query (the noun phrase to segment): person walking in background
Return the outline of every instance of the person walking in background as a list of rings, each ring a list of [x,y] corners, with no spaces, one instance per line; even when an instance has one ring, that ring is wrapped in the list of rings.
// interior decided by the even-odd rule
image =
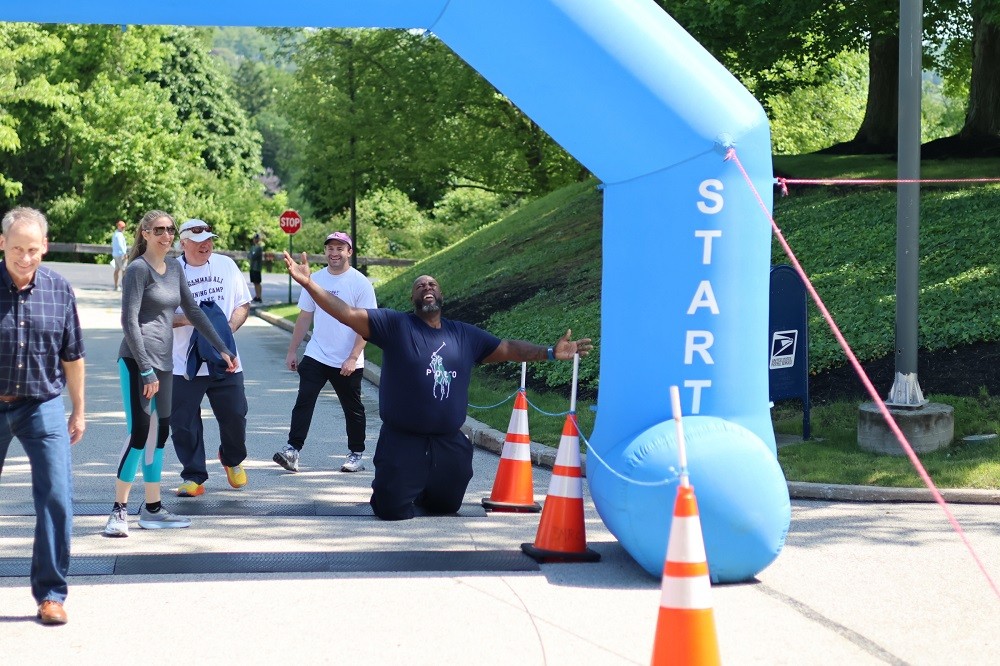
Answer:
[[[174,311],[179,306],[198,331],[220,354],[229,372],[235,372],[234,353],[228,350],[209,320],[195,302],[187,285],[179,262],[167,259],[175,233],[174,219],[166,212],[154,210],[145,214],[137,227],[135,240],[123,278],[121,325],[125,334],[119,350],[119,368],[128,432],[116,472],[115,501],[104,530],[105,536],[128,537],[127,498],[138,469],[141,464],[145,491],[145,502],[140,511],[139,527],[148,529],[189,527],[190,519],[169,513],[161,504],[160,482],[163,463],[163,450],[168,436],[172,403],[173,331]],[[151,426],[154,412],[158,421],[155,434]]]
[[[19,206],[3,216],[0,246],[5,256],[0,263],[0,439],[0,477],[12,437],[18,437],[27,456],[31,471],[31,486],[36,518],[30,574],[31,591],[37,605],[37,616],[43,625],[56,625],[68,622],[64,606],[67,596],[73,509],[71,446],[80,442],[86,429],[84,409],[85,352],[74,293],[68,281],[40,264],[47,249],[47,221],[40,211]],[[67,422],[61,394],[64,386],[69,394],[72,409]]]
[[[125,267],[127,250],[127,243],[124,231],[126,225],[124,221],[118,219],[112,238],[111,247],[112,251],[113,277],[114,290],[118,292],[119,286],[119,279]]]
[[[333,387],[344,411],[349,453],[341,467],[342,472],[355,472],[364,469],[363,458],[366,433],[366,417],[361,395],[364,361],[363,350],[366,343],[363,338],[322,310],[317,311],[315,299],[304,290],[297,301],[300,312],[296,320],[286,359],[286,367],[299,373],[299,390],[292,412],[287,445],[273,456],[273,461],[293,473],[298,470],[300,454],[308,434],[318,396],[328,381]],[[369,280],[349,264],[353,249],[352,239],[345,232],[334,232],[327,236],[324,247],[328,266],[312,274],[311,280],[323,290],[337,296],[355,308],[377,308],[374,290]],[[301,362],[297,361],[297,351],[311,323],[314,328]]]
[[[500,339],[474,325],[442,318],[444,299],[436,279],[426,275],[416,278],[411,289],[413,312],[353,307],[312,279],[305,254],[298,265],[286,251],[283,256],[292,278],[314,298],[317,306],[364,338],[383,348],[383,364],[379,392],[379,410],[383,422],[374,455],[375,472],[370,503],[376,516],[385,520],[402,520],[414,517],[416,505],[433,515],[458,512],[472,476],[472,444],[460,428],[465,421],[472,367],[477,364],[513,361],[571,360],[575,354],[586,356],[593,347],[589,338],[572,341],[570,329],[551,347],[520,340]]]
[[[262,303],[262,270],[263,256],[262,239],[260,234],[254,234],[251,247],[248,252],[249,268],[249,275],[250,281],[254,288],[254,296],[251,302],[258,303]]]
[[[230,486],[238,490],[247,484],[247,476],[242,464],[247,455],[246,443],[247,403],[241,362],[238,355],[235,360],[238,370],[228,373],[224,366],[207,358],[204,363],[201,350],[206,344],[179,308],[173,319],[173,409],[170,421],[174,448],[182,467],[182,482],[177,491],[177,496],[192,497],[203,495],[208,476],[201,407],[202,400],[207,395],[219,427],[220,441],[218,457],[224,468]],[[250,293],[240,269],[230,257],[213,253],[215,235],[206,221],[191,219],[180,226],[180,240],[183,253],[178,259],[187,285],[194,299],[209,317],[225,344],[238,353],[233,335],[246,321],[250,308]],[[214,350],[208,349],[206,354],[212,357]]]

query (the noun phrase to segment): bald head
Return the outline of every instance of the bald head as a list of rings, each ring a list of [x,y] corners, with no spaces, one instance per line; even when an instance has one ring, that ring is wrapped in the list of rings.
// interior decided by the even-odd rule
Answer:
[[[411,291],[411,300],[417,313],[430,313],[439,312],[443,306],[444,300],[438,283],[432,276],[426,275],[422,275],[414,280]]]

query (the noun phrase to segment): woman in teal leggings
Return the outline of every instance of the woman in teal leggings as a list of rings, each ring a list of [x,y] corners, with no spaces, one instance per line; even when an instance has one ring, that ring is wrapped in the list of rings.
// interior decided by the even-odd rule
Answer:
[[[227,349],[208,319],[191,295],[179,263],[168,256],[176,233],[173,218],[163,211],[149,211],[140,222],[122,282],[122,308],[121,323],[125,335],[119,350],[119,365],[128,432],[117,469],[115,489],[115,501],[104,531],[107,536],[128,537],[127,498],[136,475],[141,466],[145,490],[145,502],[140,511],[139,526],[146,529],[189,527],[191,520],[168,512],[161,504],[160,480],[171,412],[173,323],[174,313],[179,306],[194,326],[220,353],[230,372],[235,371],[234,353]]]

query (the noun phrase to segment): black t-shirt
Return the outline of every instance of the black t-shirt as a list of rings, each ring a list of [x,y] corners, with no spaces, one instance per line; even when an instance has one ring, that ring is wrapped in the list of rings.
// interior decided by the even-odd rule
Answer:
[[[383,349],[383,362],[380,385],[380,416],[383,422],[392,428],[423,434],[452,434],[459,430],[464,422],[468,403],[468,391],[472,368],[496,350],[501,339],[473,325],[441,318],[441,329],[432,328],[416,315],[388,309],[369,309],[370,341]]]

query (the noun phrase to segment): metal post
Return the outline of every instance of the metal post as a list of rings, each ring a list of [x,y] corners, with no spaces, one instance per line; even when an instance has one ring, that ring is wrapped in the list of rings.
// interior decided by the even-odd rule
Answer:
[[[356,227],[357,216],[356,209],[357,187],[356,142],[356,85],[355,81],[354,44],[353,40],[349,39],[345,40],[350,50],[348,64],[348,82],[349,88],[351,133],[349,139],[349,157],[351,166],[349,211],[350,217],[350,234],[354,247],[350,259],[352,268],[357,269],[358,250],[359,246]]]
[[[897,302],[895,335],[896,345],[895,378],[886,403],[892,406],[917,408],[926,404],[917,377],[918,296],[919,290],[919,183],[899,183],[897,190],[897,234],[896,255],[897,275],[896,294]],[[900,0],[898,111],[898,179],[903,180],[919,180],[920,174],[922,39],[922,0]]]
[[[291,273],[289,273],[288,280],[288,304],[292,304],[292,280]],[[293,260],[295,260],[295,256],[293,250],[293,234],[288,234],[289,244],[289,249],[288,251]]]

